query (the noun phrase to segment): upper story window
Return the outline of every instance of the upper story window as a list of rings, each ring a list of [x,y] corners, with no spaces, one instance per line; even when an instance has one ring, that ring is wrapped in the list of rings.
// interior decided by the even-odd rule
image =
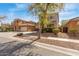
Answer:
[[[53,16],[50,16],[50,19],[53,19]]]

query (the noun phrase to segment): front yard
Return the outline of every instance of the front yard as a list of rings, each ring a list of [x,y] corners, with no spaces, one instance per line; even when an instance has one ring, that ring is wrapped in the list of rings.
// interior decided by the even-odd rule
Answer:
[[[64,38],[77,40],[79,39],[79,34],[76,34],[75,36],[72,34],[64,33],[60,32],[56,35],[53,33],[41,33],[41,36],[44,37],[51,37]],[[28,36],[26,35],[33,36],[38,36],[38,33],[28,33],[30,34],[26,34],[22,36]]]
[[[40,36],[45,37],[38,40],[36,41],[39,42],[49,44],[63,47],[72,49],[79,50],[79,43],[67,41],[64,41],[65,40],[63,39],[63,41],[60,40],[56,40],[52,39],[51,40],[46,38],[54,36],[55,38],[56,36],[52,33],[46,33],[48,34],[44,33]],[[37,38],[37,34],[35,33],[31,34],[26,34],[22,36],[18,37],[20,36],[17,37],[27,40],[32,40],[32,41],[36,39]],[[63,36],[66,34],[62,34],[63,37],[61,38],[65,38],[67,38]],[[71,40],[73,40],[68,38],[71,38],[67,36],[68,39]],[[61,37],[61,33],[59,34],[60,36]]]

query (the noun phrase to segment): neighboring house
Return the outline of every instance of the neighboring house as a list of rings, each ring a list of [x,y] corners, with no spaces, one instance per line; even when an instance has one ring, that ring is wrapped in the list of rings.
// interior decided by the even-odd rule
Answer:
[[[71,29],[77,29],[78,33],[79,31],[79,17],[75,17],[77,18],[70,19],[65,25],[67,28],[69,33],[70,28]]]
[[[38,23],[33,22],[31,21],[27,21],[19,19],[15,19],[12,23],[12,28],[13,26],[14,31],[32,31],[37,30],[39,26]],[[58,13],[52,13],[54,14],[49,14],[48,16],[48,20],[49,20],[51,25],[53,26],[51,27],[55,27],[59,26],[59,17]]]
[[[36,23],[31,21],[27,21],[19,19],[15,19],[12,23],[13,30],[16,31],[34,31],[36,27],[35,28],[36,24]]]

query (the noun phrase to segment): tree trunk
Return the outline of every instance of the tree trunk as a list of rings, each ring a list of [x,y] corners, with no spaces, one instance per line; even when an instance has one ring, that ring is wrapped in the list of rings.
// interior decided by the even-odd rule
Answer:
[[[45,10],[44,19],[46,22],[44,25],[44,28],[47,28],[47,23],[48,25],[47,20],[48,22],[47,12]]]
[[[38,25],[39,28],[38,33],[38,39],[42,38],[41,37],[41,31],[40,22]]]
[[[44,32],[43,28],[44,30],[44,25],[40,25],[42,26],[41,30],[42,34]]]
[[[57,11],[57,18],[58,16],[57,22],[57,26],[56,26],[58,29],[59,25],[59,13]]]
[[[47,11],[49,3],[47,4],[46,5],[46,9],[44,11],[44,17],[46,21],[48,20],[47,13]],[[39,27],[38,38],[39,40],[41,37],[41,27],[39,22]],[[44,28],[47,28],[47,24],[46,25],[45,23]]]
[[[48,22],[47,23],[48,19],[47,9],[48,10],[49,3],[47,3],[45,8],[46,8],[44,11],[44,18],[46,22],[46,25],[45,23],[44,28],[47,28]]]

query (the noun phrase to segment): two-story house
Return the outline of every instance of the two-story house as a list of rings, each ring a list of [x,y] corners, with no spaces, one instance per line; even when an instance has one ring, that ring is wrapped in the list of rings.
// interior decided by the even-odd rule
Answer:
[[[31,21],[27,21],[19,19],[15,19],[12,23],[12,27],[14,31],[34,31],[36,27],[35,28],[36,24],[36,23]]]
[[[79,30],[79,17],[75,17],[77,18],[73,18],[67,21],[62,28],[63,28],[62,31],[62,32],[66,32],[66,33],[70,31],[68,30],[75,29],[76,29],[78,34]]]

